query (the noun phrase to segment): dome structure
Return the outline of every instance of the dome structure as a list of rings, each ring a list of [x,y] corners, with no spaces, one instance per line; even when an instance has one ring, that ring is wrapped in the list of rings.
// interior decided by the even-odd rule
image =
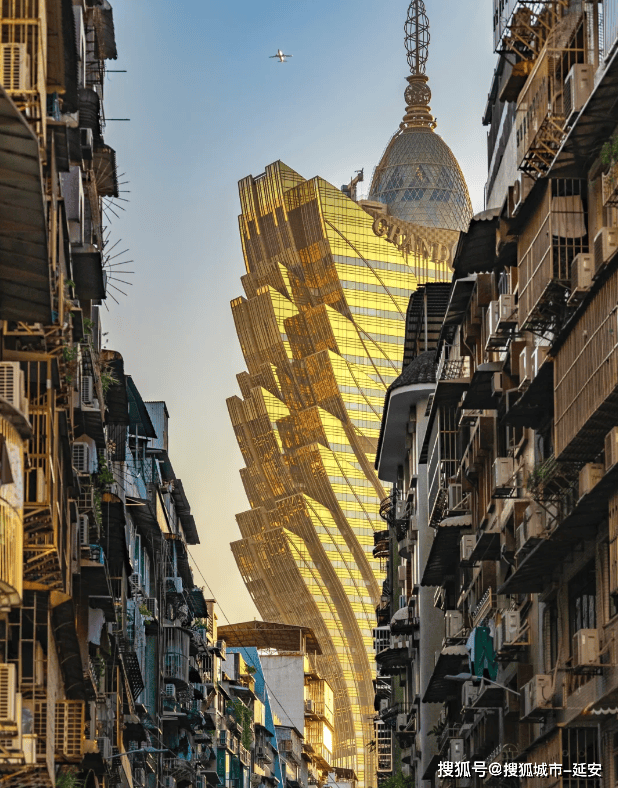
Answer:
[[[368,200],[386,203],[390,215],[419,226],[465,232],[472,214],[472,207],[463,174],[451,150],[441,137],[435,133],[436,124],[429,107],[431,95],[425,70],[429,41],[429,26],[423,0],[411,0],[405,25],[407,57],[411,72],[405,94],[406,112],[399,129],[391,139],[373,176]]]

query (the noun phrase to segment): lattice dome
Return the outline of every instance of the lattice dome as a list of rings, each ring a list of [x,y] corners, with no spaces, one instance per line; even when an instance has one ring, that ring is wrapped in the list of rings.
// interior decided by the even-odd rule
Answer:
[[[442,139],[429,128],[418,127],[399,132],[392,138],[373,177],[369,199],[379,201],[388,205],[389,214],[420,226],[465,231],[473,214],[467,187],[461,170],[451,150]]]

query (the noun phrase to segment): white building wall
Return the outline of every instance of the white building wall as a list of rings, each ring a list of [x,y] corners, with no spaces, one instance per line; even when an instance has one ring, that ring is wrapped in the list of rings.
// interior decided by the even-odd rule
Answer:
[[[304,659],[302,655],[269,655],[259,654],[266,682],[273,714],[277,715],[283,725],[291,725],[295,727],[304,735]]]

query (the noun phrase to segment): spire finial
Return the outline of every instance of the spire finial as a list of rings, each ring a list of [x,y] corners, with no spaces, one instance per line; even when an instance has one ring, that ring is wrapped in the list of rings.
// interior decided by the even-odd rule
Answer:
[[[409,84],[404,95],[406,103],[406,114],[400,126],[401,131],[412,128],[424,127],[433,130],[436,126],[436,122],[431,114],[429,104],[431,97],[431,92],[427,84],[428,78],[425,73],[428,56],[428,48],[430,40],[429,23],[425,8],[424,0],[412,0],[408,9],[407,19],[404,27],[407,58],[411,73],[407,80]]]

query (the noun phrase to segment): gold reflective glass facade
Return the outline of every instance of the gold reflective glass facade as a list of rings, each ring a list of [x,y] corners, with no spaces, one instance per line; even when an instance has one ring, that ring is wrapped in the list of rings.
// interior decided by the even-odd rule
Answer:
[[[385,390],[400,372],[407,303],[422,270],[424,281],[444,278],[445,265],[424,259],[419,266],[415,252],[405,256],[394,244],[373,232],[374,218],[337,189],[318,177],[307,181],[278,161],[257,178],[249,177],[240,182],[240,231],[247,272],[243,279],[245,295],[232,301],[233,316],[248,370],[237,377],[243,397],[230,397],[227,405],[245,464],[240,474],[252,509],[237,516],[242,538],[231,546],[244,580],[263,619],[312,626],[323,649],[319,667],[335,691],[333,766],[355,769],[362,786],[375,784],[374,756],[368,744],[373,740],[374,657],[372,635],[383,577],[378,561],[373,558],[373,532],[384,528],[377,509],[386,494],[373,469]]]

